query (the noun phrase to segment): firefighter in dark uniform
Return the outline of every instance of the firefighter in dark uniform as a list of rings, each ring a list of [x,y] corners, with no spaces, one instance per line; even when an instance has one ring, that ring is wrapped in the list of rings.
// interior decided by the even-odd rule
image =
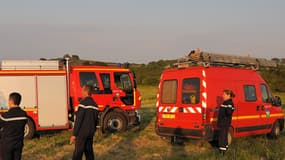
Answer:
[[[0,160],[19,160],[21,159],[22,149],[24,145],[23,141],[24,139],[24,131],[25,125],[27,122],[27,116],[26,112],[22,110],[19,106],[21,102],[21,95],[18,93],[13,92],[9,96],[9,110],[1,115],[0,116],[0,126],[1,130],[0,147]]]
[[[222,154],[226,153],[225,152],[228,148],[228,131],[231,124],[232,116],[232,114],[234,110],[234,105],[232,100],[235,96],[232,90],[224,90],[223,97],[224,101],[222,105],[220,106],[219,111],[218,120],[217,124],[220,130],[219,131],[218,143],[220,152]]]
[[[82,94],[83,98],[80,102],[77,113],[75,123],[73,134],[70,139],[70,141],[71,145],[75,140],[75,149],[73,155],[73,160],[81,160],[84,152],[86,159],[87,160],[94,160],[93,143],[93,137],[96,130],[96,128],[98,120],[98,109],[97,105],[91,96],[91,91],[92,87],[90,86],[84,86],[82,90]]]

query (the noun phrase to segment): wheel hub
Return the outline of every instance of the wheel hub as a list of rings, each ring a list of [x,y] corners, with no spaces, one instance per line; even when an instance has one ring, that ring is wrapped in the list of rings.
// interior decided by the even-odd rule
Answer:
[[[108,126],[113,130],[120,130],[122,127],[122,121],[121,120],[117,118],[112,118],[114,119],[110,119],[108,122]]]

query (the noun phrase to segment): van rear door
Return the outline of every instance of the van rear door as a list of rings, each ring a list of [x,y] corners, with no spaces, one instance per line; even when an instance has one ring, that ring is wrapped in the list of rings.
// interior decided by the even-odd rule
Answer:
[[[157,117],[158,132],[164,135],[173,136],[185,137],[192,138],[202,138],[202,111],[200,99],[201,95],[200,90],[200,78],[198,78],[198,75],[192,75],[186,76],[175,78],[172,77],[177,77],[177,73],[174,75],[164,75],[163,79],[160,85],[159,102]]]
[[[179,113],[177,118],[178,124],[180,124],[182,128],[195,129],[201,129],[202,125],[202,107],[200,101],[200,96],[201,98],[200,91],[200,78],[192,77],[190,78],[186,77],[182,79],[181,80],[181,89],[180,91],[181,97],[179,100]]]

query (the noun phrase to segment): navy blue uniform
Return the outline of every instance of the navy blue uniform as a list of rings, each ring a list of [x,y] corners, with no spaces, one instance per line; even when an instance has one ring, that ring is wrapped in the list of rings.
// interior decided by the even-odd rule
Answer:
[[[25,111],[24,111],[19,107],[14,107],[16,108],[11,108],[6,112],[1,115],[0,116],[0,126],[1,130],[0,147],[0,159],[7,160],[20,160],[21,158],[22,150],[24,143],[23,144],[24,136],[24,129],[28,119],[27,120],[27,115]]]
[[[219,135],[219,149],[222,150],[227,150],[228,140],[227,138],[228,130],[231,124],[232,118],[232,114],[234,110],[234,105],[232,99],[231,99],[224,101],[222,105],[220,106],[219,111],[217,126],[220,128]]]
[[[73,134],[76,138],[75,145],[75,150],[73,156],[73,160],[81,160],[84,152],[86,159],[87,160],[93,160],[94,158],[93,145],[93,137],[96,130],[96,128],[98,121],[98,109],[97,105],[94,100],[90,97],[86,97],[80,102],[77,113],[74,129]]]

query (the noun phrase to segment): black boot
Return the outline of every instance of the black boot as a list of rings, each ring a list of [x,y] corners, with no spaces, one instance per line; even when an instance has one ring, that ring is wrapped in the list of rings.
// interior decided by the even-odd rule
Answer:
[[[220,146],[219,151],[220,155],[224,156],[225,152],[226,152],[227,148],[221,147]]]

